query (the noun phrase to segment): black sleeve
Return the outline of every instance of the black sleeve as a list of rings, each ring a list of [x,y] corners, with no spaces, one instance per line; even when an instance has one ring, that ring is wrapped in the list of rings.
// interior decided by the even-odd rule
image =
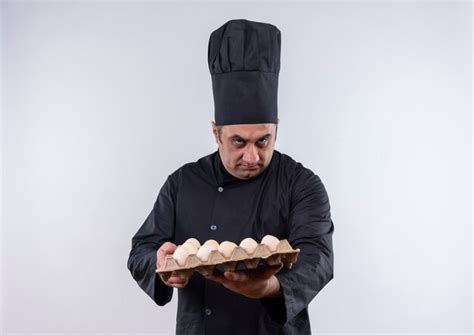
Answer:
[[[175,211],[177,188],[176,173],[167,178],[166,182],[162,187],[152,210],[142,225],[132,239],[132,247],[129,256],[127,266],[131,273],[132,277],[136,280],[138,284],[158,305],[163,306],[171,300],[173,292],[172,288],[165,285],[159,276],[156,272],[156,253],[160,246],[167,241],[174,242],[174,233]]]
[[[288,240],[294,249],[299,248],[300,252],[297,261],[290,270],[284,269],[276,274],[282,288],[283,296],[279,298],[263,298],[262,302],[272,319],[279,323],[283,324],[292,319],[308,306],[311,301],[317,294],[333,277],[333,258],[332,235],[334,228],[330,213],[330,205],[326,190],[319,177],[310,170],[304,169],[296,179],[292,194],[288,228]]]

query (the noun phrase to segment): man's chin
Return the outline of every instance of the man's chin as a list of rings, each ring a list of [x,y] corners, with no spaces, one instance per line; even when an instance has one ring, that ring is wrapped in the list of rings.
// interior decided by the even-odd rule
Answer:
[[[255,169],[257,170],[252,170],[242,171],[240,175],[241,179],[249,179],[253,178],[257,176],[261,173],[261,170],[259,169]]]

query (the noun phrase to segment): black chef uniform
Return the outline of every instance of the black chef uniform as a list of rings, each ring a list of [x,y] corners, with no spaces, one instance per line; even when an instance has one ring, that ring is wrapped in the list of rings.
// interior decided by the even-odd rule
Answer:
[[[190,238],[196,238],[202,243],[212,238],[220,242],[227,240],[239,244],[242,239],[251,237],[259,242],[267,233],[288,240],[292,247],[301,249],[298,259],[291,270],[284,268],[276,274],[281,286],[282,297],[251,299],[229,290],[195,272],[184,289],[178,289],[177,334],[241,335],[266,334],[311,334],[307,305],[333,277],[333,259],[332,236],[334,228],[330,213],[330,205],[326,190],[319,177],[310,170],[286,155],[274,149],[269,166],[258,176],[246,180],[238,179],[227,172],[217,151],[194,162],[186,164],[169,175],[160,192],[151,212],[132,240],[132,247],[128,261],[128,268],[140,287],[159,305],[164,305],[171,300],[173,289],[165,285],[156,273],[156,252],[163,243],[170,241],[178,245]],[[279,30],[272,25],[244,20],[232,20],[211,34],[208,54],[213,83],[215,106],[215,118],[218,125],[245,123],[277,123],[276,94],[279,64],[280,39]],[[248,114],[249,110],[239,108],[239,103],[248,106],[252,112]],[[226,97],[237,93],[240,98],[231,97],[226,103]],[[254,61],[251,57],[259,57],[260,61]]]

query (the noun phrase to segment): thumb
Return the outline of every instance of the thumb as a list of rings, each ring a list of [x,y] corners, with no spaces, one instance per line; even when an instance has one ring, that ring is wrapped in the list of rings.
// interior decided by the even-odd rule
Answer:
[[[170,242],[165,242],[157,251],[157,266],[160,267],[164,264],[166,256],[170,254],[173,254],[176,248],[176,245]]]

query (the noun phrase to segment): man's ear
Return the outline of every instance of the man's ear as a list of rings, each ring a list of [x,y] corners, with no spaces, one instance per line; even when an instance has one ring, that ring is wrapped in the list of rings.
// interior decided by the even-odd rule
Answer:
[[[211,122],[212,130],[215,140],[216,144],[218,144],[218,133],[217,128],[215,122],[216,121],[213,121]]]
[[[278,126],[280,122],[280,120],[278,117],[277,122],[275,125],[275,142],[277,138],[278,129]]]

